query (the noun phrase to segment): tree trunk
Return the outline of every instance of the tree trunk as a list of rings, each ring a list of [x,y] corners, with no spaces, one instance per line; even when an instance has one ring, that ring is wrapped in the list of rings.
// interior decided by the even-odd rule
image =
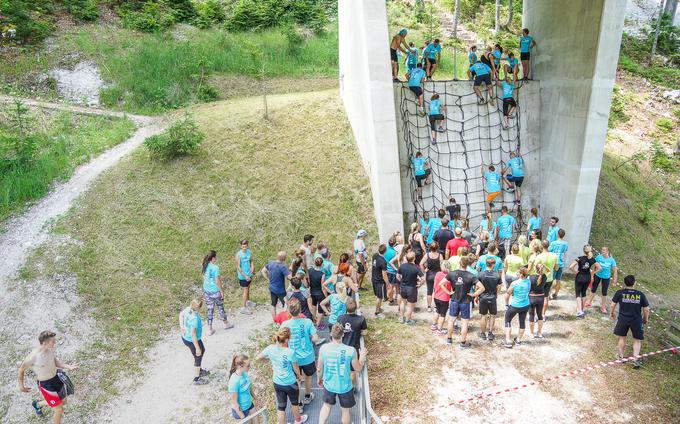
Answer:
[[[459,1],[461,0],[455,0],[454,18],[453,25],[453,38],[457,40],[457,33],[459,18]]]
[[[503,25],[508,31],[512,20],[512,12],[513,2],[512,0],[508,0],[508,16],[506,21],[504,25]]]
[[[660,0],[659,13],[658,18],[656,24],[654,41],[653,42],[650,58],[649,62],[651,63],[656,52],[658,40],[659,36],[662,17],[664,12],[664,8],[665,0]]]
[[[678,0],[667,0],[666,3],[664,10],[664,13],[669,14],[671,17],[671,21],[674,22],[675,15],[677,10],[678,2]]]
[[[500,28],[500,0],[496,0],[495,17],[495,32],[498,33]]]

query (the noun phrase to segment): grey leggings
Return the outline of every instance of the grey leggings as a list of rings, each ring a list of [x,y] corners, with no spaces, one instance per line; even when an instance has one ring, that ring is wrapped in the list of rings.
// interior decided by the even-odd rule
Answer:
[[[207,306],[207,322],[210,327],[212,324],[215,305],[218,309],[219,318],[224,321],[228,318],[224,309],[224,303],[223,298],[220,292],[204,292],[204,300]]]

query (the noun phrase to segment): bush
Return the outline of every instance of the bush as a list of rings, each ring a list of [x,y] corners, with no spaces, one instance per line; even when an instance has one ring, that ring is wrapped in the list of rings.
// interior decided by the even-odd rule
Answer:
[[[219,93],[217,89],[207,84],[202,84],[199,88],[197,94],[197,99],[202,102],[209,102],[215,100],[219,97]]]
[[[64,4],[69,12],[76,20],[83,21],[95,21],[99,16],[99,10],[98,5],[96,0],[65,0]]]
[[[48,36],[53,29],[52,14],[54,10],[54,6],[51,0],[0,0],[0,30],[4,32],[5,28],[16,30],[15,40],[19,42],[30,42],[42,40]]]
[[[99,96],[101,104],[108,107],[115,107],[119,106],[124,99],[125,94],[122,89],[116,86],[111,86],[100,89]]]
[[[673,121],[671,119],[662,117],[663,118],[658,119],[656,123],[657,128],[658,128],[663,132],[667,133],[671,131],[673,129],[674,125]]]
[[[617,123],[622,122],[627,122],[630,118],[624,111],[625,105],[628,97],[624,95],[619,85],[614,85],[610,110],[609,119],[609,128],[613,128]]]
[[[224,21],[226,17],[225,11],[217,0],[208,0],[196,3],[196,18],[194,19],[194,23],[198,28],[206,29]]]
[[[171,159],[177,157],[194,153],[199,147],[205,136],[199,129],[197,125],[191,116],[187,114],[184,119],[174,124],[167,130],[164,133],[147,138],[143,144],[148,148],[152,155],[165,159]]]
[[[171,26],[176,22],[171,10],[157,3],[150,2],[143,5],[142,9],[138,11],[120,11],[125,26],[139,31],[152,33],[163,30]]]
[[[304,40],[298,29],[294,25],[290,25],[283,28],[282,30],[287,42],[287,50],[290,54],[294,56],[298,56],[302,50],[302,46],[304,42]]]
[[[316,32],[321,32],[328,22],[328,15],[320,0],[291,0],[287,2],[279,0],[236,0],[230,16],[226,19],[226,28],[233,31],[256,30],[295,23],[308,26]]]
[[[653,141],[651,149],[651,163],[654,168],[662,170],[666,172],[673,172],[677,168],[678,164],[678,160],[673,157],[668,155],[660,144]]]
[[[677,109],[674,109],[673,113],[675,117],[675,118],[680,119],[680,108],[675,108]]]

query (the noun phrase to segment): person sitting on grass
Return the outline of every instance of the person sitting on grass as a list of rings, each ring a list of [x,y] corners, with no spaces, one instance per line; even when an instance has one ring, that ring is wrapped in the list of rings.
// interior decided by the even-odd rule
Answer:
[[[533,38],[533,37],[529,35],[529,29],[525,28],[521,31],[523,35],[520,38],[520,58],[522,63],[523,73],[523,79],[525,80],[529,79],[530,65],[530,53],[531,49],[535,47],[536,43]]]
[[[519,68],[518,61],[513,52],[508,52],[506,59],[507,64],[504,64],[504,71],[506,77],[512,74],[513,80],[517,80],[517,75]]]
[[[422,116],[424,112],[423,82],[425,81],[425,72],[422,68],[422,64],[418,63],[415,69],[412,70],[407,73],[406,76],[408,80],[409,89],[414,93],[418,101],[418,114]]]
[[[413,42],[409,42],[409,47],[405,62],[407,73],[410,73],[414,69],[415,69],[419,61],[419,54],[417,48]]]
[[[486,172],[484,168],[484,164],[482,164],[481,169],[482,174],[486,181],[486,187],[487,195],[486,199],[488,203],[486,206],[486,212],[488,213],[495,206],[493,202],[495,198],[501,194],[501,176],[497,173],[495,167],[492,165],[488,165]]]
[[[433,43],[429,44],[423,52],[423,56],[425,57],[426,61],[426,74],[428,80],[432,80],[432,77],[437,68],[440,61],[441,55],[441,51],[442,47],[438,39],[434,39]]]
[[[399,50],[406,55],[409,48],[405,40],[408,32],[406,28],[402,28],[397,34],[393,36],[390,45],[390,51],[391,61],[393,80],[395,82],[401,82],[398,78],[399,66],[399,60],[397,50]]]
[[[445,120],[445,115],[446,109],[445,105],[441,104],[440,97],[436,92],[431,98],[429,106],[429,119],[432,137],[432,145],[436,144],[436,133],[445,131],[441,122]]]
[[[510,79],[510,75],[506,74],[505,78],[502,82],[499,80],[496,81],[496,85],[502,89],[503,113],[502,127],[505,129],[509,129],[509,119],[514,117],[517,107],[516,101],[513,96],[513,92],[515,89],[515,81]]]
[[[478,57],[476,52],[478,47],[474,45],[470,47],[470,51],[468,55],[469,65],[469,69],[468,67],[467,74],[469,79],[472,80],[475,78],[476,74],[471,68],[478,60]]]
[[[634,368],[637,369],[641,366],[640,354],[641,350],[641,344],[644,339],[644,326],[648,321],[650,312],[649,303],[644,293],[638,290],[634,289],[635,279],[634,275],[626,275],[624,279],[625,288],[618,290],[614,295],[610,304],[610,317],[614,320],[615,307],[618,303],[619,307],[618,318],[613,332],[618,338],[618,359],[623,359],[625,356],[624,352],[627,335],[629,330],[632,332],[633,340],[633,352],[634,358],[632,362]]]
[[[478,61],[470,67],[470,71],[475,73],[475,77],[473,85],[474,91],[478,98],[478,104],[482,105],[488,101],[483,97],[481,90],[481,84],[484,83],[488,94],[488,99],[489,101],[493,99],[493,87],[491,79],[491,74],[492,70],[489,66],[485,64],[480,61]]]
[[[244,354],[238,354],[233,358],[230,370],[228,384],[228,389],[231,399],[230,405],[233,417],[238,420],[246,418],[254,409],[255,397],[251,391],[252,383],[248,375],[250,368],[250,360],[248,356]],[[254,424],[260,424],[260,417],[254,417],[250,422]]]
[[[422,190],[423,184],[429,184],[429,176],[431,175],[431,171],[428,160],[423,157],[422,153],[418,151],[415,156],[412,160],[413,169],[416,182],[417,186],[416,192],[418,200],[422,200]]]
[[[521,188],[524,178],[524,169],[523,171],[524,163],[523,158],[516,152],[514,151],[510,153],[510,159],[507,163],[507,167],[502,170],[502,174],[506,183],[509,187],[508,192],[515,192],[515,199],[512,203],[521,204]],[[512,172],[507,175],[508,168]],[[540,221],[539,223],[539,229],[540,227]]]

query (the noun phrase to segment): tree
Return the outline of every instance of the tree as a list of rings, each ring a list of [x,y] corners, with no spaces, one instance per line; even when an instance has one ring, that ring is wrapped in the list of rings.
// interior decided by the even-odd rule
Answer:
[[[508,31],[512,20],[513,10],[513,2],[512,0],[508,0],[508,16],[506,21],[504,25],[502,26]]]
[[[500,29],[500,0],[496,0],[495,5],[495,32],[498,33]]]
[[[453,29],[453,38],[457,40],[457,33],[459,18],[460,11],[459,4],[460,0],[455,0],[454,16]]]
[[[656,23],[655,34],[651,52],[650,59],[650,64],[656,52],[661,26],[661,23],[664,11],[664,6],[665,0],[660,0],[659,13],[658,18]]]
[[[670,15],[671,17],[671,22],[673,22],[677,9],[678,4],[678,0],[667,0],[666,3],[664,10],[664,13]]]

